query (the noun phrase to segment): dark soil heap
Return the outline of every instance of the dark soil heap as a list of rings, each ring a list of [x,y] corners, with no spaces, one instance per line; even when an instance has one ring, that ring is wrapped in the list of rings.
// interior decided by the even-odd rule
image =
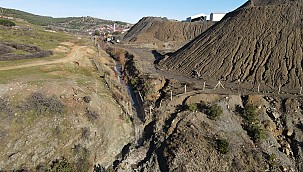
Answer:
[[[302,42],[303,24],[303,0],[250,0],[241,7],[225,16],[224,19],[219,22],[202,34],[167,58],[160,62],[160,66],[165,69],[187,76],[191,76],[196,75],[205,80],[224,80],[227,82],[233,82],[237,81],[254,84],[263,83],[269,86],[280,86],[288,88],[298,88],[303,85],[303,73],[302,69],[303,65],[303,46]]]
[[[195,22],[193,23],[187,22],[171,21],[166,18],[154,17],[144,17],[135,25],[131,29],[123,38],[124,42],[135,44],[151,44],[158,45],[160,49],[165,47],[174,48],[179,48],[189,41],[193,39],[200,34],[206,30],[214,24],[214,22],[207,22],[209,21],[201,22]]]

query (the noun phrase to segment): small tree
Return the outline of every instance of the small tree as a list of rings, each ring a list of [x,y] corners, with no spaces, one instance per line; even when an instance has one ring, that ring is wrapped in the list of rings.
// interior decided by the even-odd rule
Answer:
[[[210,119],[215,120],[219,118],[223,113],[223,111],[221,107],[215,104],[216,105],[212,105],[208,110],[207,113]]]

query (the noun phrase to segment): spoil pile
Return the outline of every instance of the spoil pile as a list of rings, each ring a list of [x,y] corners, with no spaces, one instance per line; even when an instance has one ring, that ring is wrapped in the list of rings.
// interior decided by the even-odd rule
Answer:
[[[123,38],[124,43],[141,45],[144,44],[148,47],[155,47],[158,49],[172,49],[179,48],[212,26],[214,22],[205,21],[203,22],[196,22],[192,23],[188,22],[183,22],[168,20],[167,18],[153,17],[144,17],[135,25],[131,29]]]
[[[223,80],[227,82],[239,82],[253,84],[263,83],[269,86],[280,86],[291,89],[298,88],[303,85],[303,73],[302,69],[303,65],[303,46],[302,42],[303,24],[303,0],[297,0],[287,1],[285,0],[251,0],[236,10],[227,14],[223,19],[205,32],[201,34],[192,41],[171,55],[160,62],[160,65],[163,69],[183,75],[191,77],[195,76],[205,80]]]

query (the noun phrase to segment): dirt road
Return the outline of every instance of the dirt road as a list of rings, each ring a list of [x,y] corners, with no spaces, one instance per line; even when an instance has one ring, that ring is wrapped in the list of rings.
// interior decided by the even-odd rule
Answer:
[[[88,47],[84,46],[81,46],[73,45],[70,52],[67,56],[63,58],[57,59],[50,61],[46,61],[41,59],[41,60],[33,62],[34,63],[30,63],[14,66],[12,66],[0,68],[0,71],[3,71],[17,69],[31,67],[46,65],[48,65],[62,63],[72,62],[77,60],[81,58],[83,55],[81,51],[83,49]]]

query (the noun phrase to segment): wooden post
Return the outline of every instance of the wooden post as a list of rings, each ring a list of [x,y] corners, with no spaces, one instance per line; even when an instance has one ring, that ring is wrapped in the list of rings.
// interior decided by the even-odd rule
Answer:
[[[279,86],[278,94],[280,94],[281,90],[281,83]]]
[[[170,93],[171,91],[171,102],[173,99],[173,93],[171,89]]]
[[[260,84],[258,84],[258,94],[260,91]]]
[[[150,115],[152,115],[152,106],[150,106]]]
[[[162,98],[160,101],[160,109],[162,105]]]
[[[203,87],[203,91],[204,91],[206,86],[206,82],[204,82]]]
[[[144,102],[143,98],[139,90],[138,92],[142,102]]]
[[[300,87],[300,95],[302,95],[302,87]]]
[[[95,89],[96,93],[97,95],[98,87],[98,82],[99,81],[95,80],[96,84],[96,91]]]
[[[184,87],[185,93],[187,93],[187,87],[186,83]]]
[[[218,81],[218,83],[214,88],[214,89],[222,87],[224,89],[225,89],[221,82],[222,81]]]

